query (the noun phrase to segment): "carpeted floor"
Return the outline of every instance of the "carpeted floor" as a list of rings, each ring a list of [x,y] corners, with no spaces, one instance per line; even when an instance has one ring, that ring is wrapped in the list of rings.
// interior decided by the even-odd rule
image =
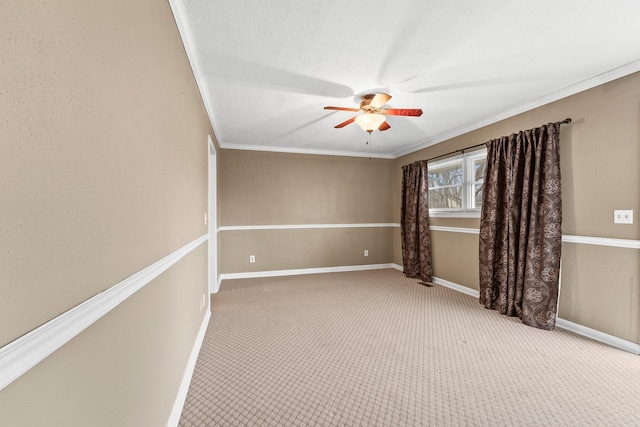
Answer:
[[[640,357],[558,329],[550,332],[534,329],[481,307],[475,298],[441,286],[423,287],[392,269],[357,272],[224,281],[222,291],[212,297],[212,313],[179,425],[186,426],[640,426]]]

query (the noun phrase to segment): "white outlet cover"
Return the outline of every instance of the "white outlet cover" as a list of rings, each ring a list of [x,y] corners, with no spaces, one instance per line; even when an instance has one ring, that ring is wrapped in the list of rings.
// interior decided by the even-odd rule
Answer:
[[[614,223],[621,224],[633,224],[633,210],[614,210]]]

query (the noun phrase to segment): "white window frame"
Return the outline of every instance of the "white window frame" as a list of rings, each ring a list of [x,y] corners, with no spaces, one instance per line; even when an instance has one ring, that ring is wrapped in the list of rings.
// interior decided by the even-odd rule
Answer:
[[[465,153],[451,158],[430,162],[428,165],[430,171],[455,164],[461,164],[463,176],[462,191],[462,206],[460,209],[434,208],[429,208],[429,215],[433,217],[475,218],[479,218],[481,208],[474,207],[475,202],[474,193],[475,185],[483,183],[483,179],[475,180],[473,163],[479,159],[486,159],[486,149],[481,149],[469,153]],[[430,189],[435,187],[429,187]]]

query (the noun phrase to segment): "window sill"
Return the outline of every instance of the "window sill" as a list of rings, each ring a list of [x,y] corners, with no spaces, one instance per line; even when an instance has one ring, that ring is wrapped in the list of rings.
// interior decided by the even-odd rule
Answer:
[[[457,212],[435,211],[430,211],[428,216],[435,218],[480,218],[480,210],[476,211],[465,211]]]

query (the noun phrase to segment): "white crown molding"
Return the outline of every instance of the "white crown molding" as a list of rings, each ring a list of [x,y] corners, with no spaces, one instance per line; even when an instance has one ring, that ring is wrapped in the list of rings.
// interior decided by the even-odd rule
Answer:
[[[133,294],[157,277],[198,246],[208,240],[208,233],[186,245],[108,289],[83,302],[21,337],[0,348],[0,391],[8,385],[94,323]]]
[[[376,228],[399,227],[400,225],[396,223],[355,223],[351,224],[300,224],[278,225],[249,225],[227,226],[222,226],[218,227],[218,231],[234,231],[257,230],[274,230],[297,229],[323,229],[346,228]]]
[[[211,315],[210,306],[203,319],[188,361],[187,365],[185,369],[180,387],[172,410],[170,416],[167,426],[174,427],[178,425],[185,402],[199,353],[204,339]]]
[[[221,148],[225,149],[272,152],[297,154],[316,155],[338,156],[347,157],[371,158],[382,159],[394,159],[393,155],[389,154],[370,153],[329,150],[308,149],[291,147],[266,146],[238,144],[224,144],[219,141]]]
[[[186,52],[187,58],[189,62],[204,105],[215,136],[220,147],[221,145],[219,128],[214,117],[210,98],[207,96],[208,92],[208,88],[199,63],[191,28],[184,8],[183,0],[169,0],[169,4],[171,9],[181,38]]]
[[[212,113],[213,109],[208,94],[206,82],[199,64],[191,29],[187,17],[182,0],[169,0],[170,5],[189,61],[207,113],[220,147],[224,149],[281,152],[302,154],[356,157],[366,157],[386,159],[395,159],[483,127],[550,103],[633,73],[640,71],[640,60],[635,61],[598,75],[545,96],[535,99],[503,112],[457,128],[451,131],[438,135],[412,147],[390,154],[370,154],[359,152],[346,152],[326,150],[311,150],[300,148],[278,147],[271,147],[248,145],[228,144],[223,141],[214,117]]]
[[[350,152],[330,150],[321,150],[286,147],[272,147],[253,145],[228,144],[223,142],[212,114],[212,108],[209,98],[201,94],[207,94],[206,85],[197,62],[197,56],[194,51],[191,33],[181,1],[177,0],[169,0],[190,62],[194,71],[194,75],[220,148],[227,149],[274,152],[315,155],[321,155],[385,159],[396,159],[467,133],[559,100],[636,72],[640,71],[640,60],[627,64],[568,87],[503,112],[457,128],[429,139],[421,143],[400,151],[389,154],[382,154],[358,152]],[[565,118],[555,118],[560,120]]]
[[[212,113],[213,109],[208,94],[206,82],[199,64],[191,29],[184,9],[183,0],[169,0],[170,5],[189,61],[206,110],[220,148],[227,149],[278,152],[288,153],[353,157],[367,157],[385,159],[395,159],[478,129],[575,94],[636,72],[640,70],[640,59],[598,75],[545,96],[530,101],[508,110],[462,126],[429,139],[421,143],[391,154],[371,154],[360,152],[347,152],[328,150],[319,150],[285,147],[271,147],[252,145],[229,144],[224,142]],[[565,118],[556,118],[560,120]]]
[[[415,152],[492,124],[570,96],[634,73],[640,71],[640,59],[600,74],[542,97],[530,101],[513,108],[505,111],[457,128],[429,139],[421,143],[400,151],[393,153],[393,158],[395,159]],[[558,120],[563,120],[567,117],[558,117],[554,118],[550,118],[549,121]]]

